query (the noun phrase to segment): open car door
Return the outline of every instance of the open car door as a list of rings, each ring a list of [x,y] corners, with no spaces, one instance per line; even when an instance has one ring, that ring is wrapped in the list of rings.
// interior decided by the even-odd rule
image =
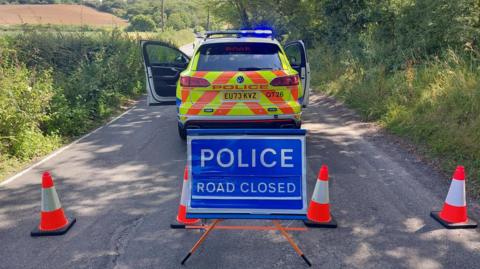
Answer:
[[[287,43],[284,47],[285,48],[285,52],[288,58],[291,65],[298,73],[301,79],[304,92],[304,98],[302,103],[303,107],[307,106],[309,102],[310,86],[310,68],[307,57],[305,46],[303,41],[299,40],[300,41],[295,41]]]
[[[168,44],[157,41],[141,41],[141,46],[144,62],[146,78],[147,101],[149,105],[171,105],[176,103],[176,86],[181,72],[186,69],[189,61],[189,57],[176,48],[175,48]]]

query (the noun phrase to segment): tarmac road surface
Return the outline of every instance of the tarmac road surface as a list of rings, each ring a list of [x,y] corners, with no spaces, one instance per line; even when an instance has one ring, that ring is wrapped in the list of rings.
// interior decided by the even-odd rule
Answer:
[[[180,47],[179,46],[179,51],[180,50],[187,55],[187,56],[192,57],[194,52],[195,47],[201,40],[201,38],[197,37],[196,37],[193,43],[189,43],[184,45]]]
[[[0,188],[0,268],[181,268],[180,261],[200,236],[199,231],[171,230],[168,225],[174,220],[179,201],[183,170],[186,160],[186,145],[177,135],[175,107],[148,107],[142,99],[134,108],[114,122],[104,127],[50,159]],[[430,209],[441,207],[449,186],[449,179],[439,175],[371,125],[360,122],[351,111],[323,96],[313,94],[310,107],[305,110],[304,127],[308,130],[307,145],[309,198],[313,189],[317,171],[322,163],[328,163],[331,177],[330,190],[332,212],[339,224],[338,229],[311,229],[306,232],[291,232],[294,239],[317,268],[480,268],[480,230],[446,230],[429,216]],[[185,268],[303,268],[305,264],[277,231],[213,231],[208,239],[188,261]],[[31,239],[30,232],[39,222],[40,200],[40,177],[43,170],[51,170],[63,206],[67,213],[77,217],[77,222],[65,236]],[[225,224],[266,224],[266,221],[230,221]],[[480,211],[477,203],[470,202],[470,211],[478,217]],[[285,226],[303,226],[297,221],[282,221]]]

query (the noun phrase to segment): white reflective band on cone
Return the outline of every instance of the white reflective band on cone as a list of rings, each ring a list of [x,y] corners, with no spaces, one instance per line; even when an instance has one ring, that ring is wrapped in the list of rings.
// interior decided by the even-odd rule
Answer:
[[[453,179],[451,183],[447,197],[445,201],[447,203],[450,205],[460,207],[466,206],[465,189],[465,181],[463,180],[459,180]]]
[[[186,205],[188,198],[188,181],[183,180],[183,182],[181,198],[180,204],[182,205]]]
[[[51,187],[47,189],[42,189],[42,203],[41,210],[44,212],[53,211],[58,209],[62,207],[61,206],[58,196],[56,192],[55,187]]]
[[[329,181],[317,180],[313,194],[312,199],[314,201],[321,204],[328,204],[329,202],[328,182]]]

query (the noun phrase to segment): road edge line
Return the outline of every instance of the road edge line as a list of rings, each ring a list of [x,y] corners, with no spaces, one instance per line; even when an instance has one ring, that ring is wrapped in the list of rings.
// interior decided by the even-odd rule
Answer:
[[[35,163],[12,176],[1,182],[0,183],[0,187],[4,186],[33,169],[51,159],[77,143],[95,133],[103,128],[108,126],[127,114],[131,111],[136,108],[137,105],[135,105],[130,108],[103,125],[84,135],[70,143],[54,151]]]

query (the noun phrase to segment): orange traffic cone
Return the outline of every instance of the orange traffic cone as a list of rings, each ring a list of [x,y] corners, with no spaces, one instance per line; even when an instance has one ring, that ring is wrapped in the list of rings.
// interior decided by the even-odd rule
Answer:
[[[172,229],[181,229],[185,228],[186,225],[192,225],[196,224],[200,222],[200,219],[188,219],[186,216],[186,205],[188,197],[188,166],[185,166],[184,173],[183,185],[182,190],[180,204],[178,209],[178,213],[176,219],[177,223],[172,224],[170,225]]]
[[[76,222],[76,218],[70,218],[66,217],[64,212],[62,208],[56,191],[54,185],[52,178],[49,172],[44,172],[42,178],[42,203],[41,208],[40,223],[31,233],[32,237],[42,236],[59,235],[65,234],[72,226]]]
[[[457,166],[456,171],[454,172],[451,184],[442,210],[440,212],[436,211],[431,211],[431,216],[438,221],[448,229],[473,228],[477,228],[477,222],[473,220],[468,218],[467,213],[466,199],[465,190],[465,174],[463,166]]]
[[[329,199],[328,182],[329,175],[328,174],[328,168],[326,165],[322,165],[318,175],[317,180],[310,204],[308,208],[307,216],[307,220],[304,220],[304,224],[309,227],[330,228],[337,228],[337,223],[333,218],[330,213]]]

